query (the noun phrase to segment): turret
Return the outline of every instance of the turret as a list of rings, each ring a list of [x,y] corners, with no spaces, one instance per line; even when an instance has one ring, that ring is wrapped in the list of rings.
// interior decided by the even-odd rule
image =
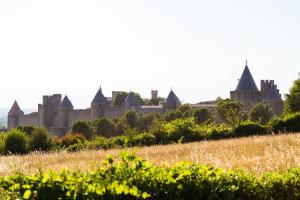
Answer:
[[[68,127],[69,125],[69,115],[70,111],[74,110],[73,109],[73,106],[71,101],[70,100],[67,95],[66,95],[62,101],[59,107],[59,126],[60,128],[64,127]]]
[[[105,96],[103,95],[101,87],[100,87],[96,94],[91,103],[91,120],[98,119],[96,118],[103,117],[105,113],[109,106],[109,104]]]
[[[127,111],[131,109],[136,110],[139,105],[138,99],[137,98],[135,94],[133,94],[135,93],[130,91],[128,95],[125,100],[125,110]]]
[[[18,101],[15,101],[12,106],[9,112],[8,113],[8,129],[15,128],[19,126],[19,122],[20,116],[21,118],[24,114],[24,113],[20,108],[17,102]]]
[[[168,96],[163,104],[163,107],[169,109],[175,108],[181,105],[181,103],[179,99],[173,91],[172,88]]]

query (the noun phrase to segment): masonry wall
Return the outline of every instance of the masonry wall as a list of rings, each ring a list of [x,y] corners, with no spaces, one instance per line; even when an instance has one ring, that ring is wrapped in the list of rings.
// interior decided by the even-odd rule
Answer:
[[[69,116],[68,117],[69,121],[68,122],[68,126],[70,127],[72,126],[74,122],[81,120],[87,121],[90,120],[90,109],[75,109],[77,110],[73,110],[69,112]]]
[[[262,93],[259,91],[231,91],[230,94],[230,98],[232,98],[240,100],[244,105],[246,110],[249,111],[256,103],[261,101],[262,99]]]
[[[145,113],[145,114],[153,112],[159,113],[163,113],[165,111],[163,107],[161,106],[144,106],[140,107],[136,110],[139,112]]]
[[[39,113],[37,112],[32,113],[27,115],[24,115],[19,117],[19,126],[31,125],[34,126],[40,126],[39,121]]]
[[[125,106],[123,105],[119,105],[121,106],[109,106],[106,110],[105,115],[104,113],[104,117],[120,117],[124,115],[125,113]]]

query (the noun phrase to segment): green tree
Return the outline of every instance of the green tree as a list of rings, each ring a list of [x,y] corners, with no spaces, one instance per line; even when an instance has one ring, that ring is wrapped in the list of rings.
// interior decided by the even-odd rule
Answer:
[[[117,94],[114,100],[113,104],[116,105],[122,105],[125,101],[126,98],[128,94],[127,92],[121,92],[117,93]]]
[[[31,134],[28,140],[28,146],[29,150],[46,151],[50,150],[52,146],[52,140],[48,132],[45,128],[35,128],[33,132]]]
[[[299,74],[299,78],[293,82],[293,84],[291,88],[290,89],[289,94],[286,94],[285,97],[286,97],[285,104],[285,114],[290,113],[294,113],[300,111],[300,72]]]
[[[201,124],[205,122],[210,121],[212,118],[211,112],[207,109],[205,108],[201,108],[199,109],[198,109],[193,112],[193,116],[195,120],[196,124]]]
[[[121,92],[117,93],[117,94],[113,102],[114,105],[121,105],[125,102],[126,98],[128,95],[128,93],[126,92]],[[134,93],[140,105],[143,105],[144,103],[143,99],[141,98],[140,94],[136,93]]]
[[[250,111],[249,115],[249,119],[253,122],[256,122],[263,125],[267,124],[274,115],[272,110],[269,104],[264,103],[260,102],[253,106],[253,107]]]
[[[228,99],[223,99],[219,98],[217,101],[217,109],[216,111],[219,118],[224,121],[228,124],[234,127],[238,126],[242,120],[245,114],[243,108],[243,106],[241,102],[235,99],[231,99],[227,98]]]
[[[4,139],[4,149],[6,153],[21,154],[25,153],[27,152],[26,145],[26,134],[16,129],[13,129],[9,131]]]
[[[182,104],[184,105],[180,105],[178,108],[178,110],[182,113],[186,112],[187,111],[191,110],[190,105],[188,104]]]
[[[178,111],[169,111],[164,113],[163,118],[166,122],[169,122],[174,120],[179,119],[183,117],[183,115],[181,111],[177,110]]]
[[[115,135],[116,129],[115,125],[112,121],[107,118],[101,118],[97,120],[96,119],[95,126],[96,124],[96,129],[95,133],[98,135],[106,136],[107,137],[111,137]]]
[[[136,112],[132,110],[128,110],[130,111],[126,112],[125,116],[125,120],[127,124],[128,124],[131,129],[135,127],[136,126],[137,116]]]
[[[77,133],[81,134],[87,139],[91,139],[93,135],[93,131],[90,125],[85,121],[78,121],[74,123],[72,127],[72,131],[73,133]]]

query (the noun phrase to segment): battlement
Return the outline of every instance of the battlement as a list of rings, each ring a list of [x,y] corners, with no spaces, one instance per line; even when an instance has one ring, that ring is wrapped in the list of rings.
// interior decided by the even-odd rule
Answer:
[[[43,105],[51,103],[55,103],[57,104],[58,102],[58,106],[60,104],[62,97],[62,95],[60,94],[54,94],[52,95],[44,95],[43,98]]]
[[[158,98],[158,90],[151,90],[151,99],[155,99]]]
[[[277,88],[277,86],[274,82],[274,80],[261,80],[261,90],[262,92],[266,92],[272,88],[278,89]]]

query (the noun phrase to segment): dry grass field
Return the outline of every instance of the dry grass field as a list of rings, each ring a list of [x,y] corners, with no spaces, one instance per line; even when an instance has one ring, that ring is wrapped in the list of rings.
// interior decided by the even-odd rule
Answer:
[[[241,169],[252,172],[258,175],[270,171],[283,171],[292,167],[300,167],[300,134],[287,134],[289,135],[271,136],[263,136],[213,141],[207,141],[184,144],[174,144],[162,146],[157,146],[145,147],[137,149],[137,154],[141,157],[148,160],[153,163],[160,165],[164,163],[173,164],[179,161],[189,161],[229,169]],[[72,170],[88,170],[94,167],[98,164],[102,162],[105,157],[110,154],[117,158],[120,152],[119,148],[114,150],[89,151],[85,151],[70,153],[66,152],[50,153],[45,154],[39,153],[33,153],[23,156],[0,156],[0,175],[7,175],[16,170],[20,170],[27,174],[35,173],[40,169],[47,171],[51,170],[58,171],[64,168]]]

